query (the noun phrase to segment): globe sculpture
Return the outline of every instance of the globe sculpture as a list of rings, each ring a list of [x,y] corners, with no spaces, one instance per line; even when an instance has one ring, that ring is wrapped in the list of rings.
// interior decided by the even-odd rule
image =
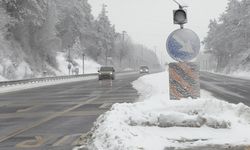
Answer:
[[[196,33],[189,29],[178,29],[176,30],[170,34],[169,38],[168,36],[166,47],[167,45],[167,51],[170,56],[175,60],[181,62],[185,62],[190,61],[196,57],[199,53],[200,49],[200,40]]]

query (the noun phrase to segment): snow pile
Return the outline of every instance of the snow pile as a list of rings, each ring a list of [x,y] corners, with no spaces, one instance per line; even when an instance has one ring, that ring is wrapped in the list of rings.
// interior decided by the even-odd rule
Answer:
[[[233,77],[246,79],[250,79],[250,71],[237,71],[235,72],[234,72],[230,75]]]
[[[58,52],[57,55],[56,59],[57,59],[59,71],[64,75],[68,75],[68,62],[65,56],[67,54],[60,52]],[[84,71],[86,71],[83,73],[97,73],[98,69],[99,67],[100,69],[100,64],[99,64],[93,60],[87,57],[85,57],[84,67],[85,67]],[[79,73],[82,74],[82,68],[83,64],[82,63],[82,59],[74,59],[74,62],[78,63],[77,64],[76,66],[72,68],[73,71],[76,67],[77,68],[79,69]]]
[[[123,104],[116,104],[112,106],[111,110],[98,118],[92,130],[87,136],[88,137],[86,144],[89,149],[108,150],[132,150],[136,149],[153,150],[161,150],[172,147],[187,147],[200,146],[217,144],[246,145],[250,143],[250,135],[245,133],[250,133],[250,108],[242,104],[235,105],[212,98],[203,98],[196,100],[187,99],[180,101],[173,101],[169,100],[168,87],[168,73],[166,72],[144,76],[133,83],[135,87],[141,95],[140,101],[132,104],[125,103]]]

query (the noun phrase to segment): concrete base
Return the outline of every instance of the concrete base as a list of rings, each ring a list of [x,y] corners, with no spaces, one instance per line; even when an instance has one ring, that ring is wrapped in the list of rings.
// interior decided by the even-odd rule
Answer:
[[[188,63],[181,62],[177,63],[170,63],[169,66],[169,72],[170,92],[170,99],[173,100],[179,100],[183,98],[191,98],[196,99],[200,97],[200,91],[199,72],[199,65],[198,65],[194,63]]]

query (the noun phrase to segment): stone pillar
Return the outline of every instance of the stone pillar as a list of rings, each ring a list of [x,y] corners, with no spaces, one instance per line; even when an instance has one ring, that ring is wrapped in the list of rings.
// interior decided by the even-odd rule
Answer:
[[[170,99],[173,100],[179,100],[183,98],[189,98],[196,99],[200,97],[200,91],[199,72],[199,65],[189,62],[180,62],[176,63],[170,63],[169,66],[169,75],[170,95]]]

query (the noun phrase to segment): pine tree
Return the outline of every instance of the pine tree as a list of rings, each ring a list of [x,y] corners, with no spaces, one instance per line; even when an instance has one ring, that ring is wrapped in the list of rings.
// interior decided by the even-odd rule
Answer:
[[[250,63],[250,24],[249,26],[250,18],[250,2],[247,0],[237,1],[239,0],[229,0],[228,6],[226,10],[220,17],[218,22],[214,20],[210,22],[209,27],[209,31],[207,36],[204,40],[205,46],[207,50],[211,51],[214,55],[214,57],[218,60],[217,65],[217,71],[229,71],[234,70],[238,67],[243,64]]]
[[[96,26],[98,34],[98,44],[100,48],[101,52],[101,54],[104,58],[106,66],[108,62],[108,57],[110,57],[114,47],[114,44],[116,35],[115,31],[114,26],[112,26],[109,20],[109,19],[106,14],[107,13],[106,9],[106,5],[104,4],[102,8],[102,10],[98,17],[97,21],[96,22]]]

